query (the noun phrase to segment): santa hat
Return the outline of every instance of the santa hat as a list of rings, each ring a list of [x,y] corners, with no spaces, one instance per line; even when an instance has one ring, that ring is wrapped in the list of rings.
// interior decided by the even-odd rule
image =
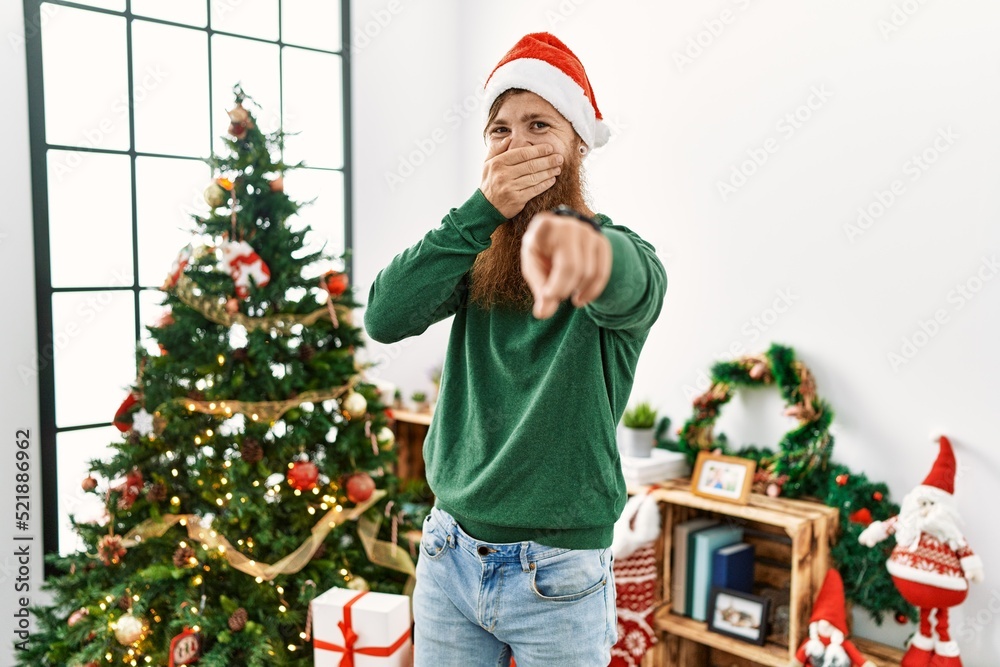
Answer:
[[[812,615],[810,619],[810,625],[817,623],[823,619],[846,636],[848,631],[846,619],[844,585],[839,572],[835,569],[829,569],[823,584],[814,603]]]
[[[934,438],[938,441],[940,448],[938,456],[930,472],[922,483],[922,487],[934,487],[950,495],[954,495],[954,482],[956,474],[957,464],[952,446],[947,436],[941,435]]]
[[[485,111],[489,110],[497,98],[505,91],[514,88],[527,90],[540,96],[548,102],[568,120],[586,145],[593,149],[605,145],[610,137],[610,129],[604,121],[582,63],[564,43],[550,33],[533,33],[525,36],[503,57],[485,83]]]

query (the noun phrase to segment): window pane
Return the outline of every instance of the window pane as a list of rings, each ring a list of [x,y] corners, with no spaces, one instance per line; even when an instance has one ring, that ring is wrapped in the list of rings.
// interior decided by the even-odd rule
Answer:
[[[167,312],[167,308],[162,304],[167,294],[158,290],[145,290],[140,293],[140,322],[142,326],[140,339],[143,346],[150,355],[160,356],[159,344],[155,341],[145,327],[156,325],[163,315]]]
[[[122,434],[113,426],[60,433],[56,435],[59,532],[59,552],[64,555],[84,549],[86,545],[70,527],[69,515],[73,514],[78,522],[90,522],[102,518],[104,503],[101,495],[84,492],[81,486],[82,480],[88,476],[90,469],[88,462],[93,459],[109,460],[115,453],[110,444],[123,438]],[[100,491],[107,489],[108,480],[98,478]]]
[[[162,0],[132,0],[131,9],[134,14],[156,18],[190,25],[203,28],[206,24],[206,4],[204,0],[170,0],[166,3]]]
[[[74,0],[79,4],[121,12],[125,10],[125,0]]]
[[[125,18],[84,10],[59,7],[42,26],[46,138],[49,143],[110,149],[129,149],[128,95]],[[53,5],[42,5],[43,14],[52,11]]]
[[[57,426],[62,427],[110,421],[126,394],[126,389],[136,376],[134,314],[133,296],[131,291],[54,293],[52,297],[53,318],[56,419]]]
[[[204,156],[208,154],[211,142],[208,109],[207,35],[204,31],[166,26],[144,21],[134,21],[133,26],[133,96],[135,101],[136,149],[140,151],[178,155]]]
[[[192,214],[207,215],[208,207],[202,194],[210,182],[211,171],[203,162],[193,160],[140,157],[136,161],[138,235],[140,285],[154,287],[162,285],[169,272],[173,262],[182,248],[191,242],[194,229]]]
[[[286,43],[334,51],[341,49],[341,3],[335,0],[282,0],[282,40]]]
[[[244,90],[262,109],[252,109],[258,121],[258,125],[264,133],[276,131],[279,126],[280,110],[278,45],[216,35],[212,40],[213,134],[216,152],[224,153],[228,150],[218,137],[225,135],[229,126],[229,118],[226,112],[234,107],[233,86],[239,82]]]
[[[83,152],[50,150],[47,154],[48,174],[51,273],[53,287],[124,286],[133,284],[132,247],[131,178],[129,156]]]
[[[344,181],[342,172],[307,169],[296,169],[288,172],[285,177],[285,192],[296,201],[303,202],[315,198],[313,203],[300,209],[298,214],[289,220],[289,224],[296,228],[307,223],[314,231],[306,237],[307,252],[319,251],[325,241],[327,243],[326,252],[332,255],[343,254],[345,245],[344,232]]]
[[[278,40],[278,0],[225,0],[211,2],[211,28],[216,31],[225,32],[272,40]]]
[[[287,136],[285,144],[285,158],[288,163],[295,163],[303,159],[308,166],[340,168],[343,164],[343,134],[341,58],[337,56],[285,47],[283,55],[284,128],[286,132],[300,132],[297,136]]]

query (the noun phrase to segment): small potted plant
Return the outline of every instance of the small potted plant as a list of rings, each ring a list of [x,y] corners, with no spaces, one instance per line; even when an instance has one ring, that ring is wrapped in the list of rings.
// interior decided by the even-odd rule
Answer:
[[[415,404],[415,412],[426,413],[430,411],[430,407],[428,402],[426,393],[422,391],[416,391],[411,394],[411,400],[413,400]]]
[[[394,409],[400,410],[404,409],[404,406],[402,398],[402,391],[397,387],[394,391],[393,401],[391,407]]]
[[[654,445],[654,426],[656,422],[657,413],[648,402],[639,402],[634,408],[625,410],[622,421],[624,427],[620,435],[619,449],[622,455],[633,457],[649,458]]]

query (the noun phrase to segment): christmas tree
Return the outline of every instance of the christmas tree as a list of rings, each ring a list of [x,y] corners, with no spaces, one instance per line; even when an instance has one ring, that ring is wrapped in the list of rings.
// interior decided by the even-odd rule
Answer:
[[[409,584],[413,569],[410,549],[396,543],[404,497],[416,497],[423,489],[401,490],[391,471],[394,439],[378,388],[368,383],[353,353],[364,341],[352,321],[353,298],[346,274],[330,269],[336,258],[304,250],[308,227],[288,224],[301,205],[284,194],[283,173],[300,166],[281,161],[282,132],[265,135],[255,126],[252,102],[237,85],[227,144],[231,154],[208,159],[216,177],[204,194],[211,213],[194,217],[195,241],[180,254],[164,285],[166,314],[149,329],[161,352],[137,351],[139,376],[114,418],[123,435],[106,461],[96,460],[82,486],[105,504],[104,520],[72,523],[87,549],[67,556],[49,555],[46,560],[59,574],[45,581],[54,598],[52,606],[32,608],[38,629],[19,656],[20,665],[72,667],[109,664],[233,666],[313,665],[309,601],[332,586],[400,593]]]

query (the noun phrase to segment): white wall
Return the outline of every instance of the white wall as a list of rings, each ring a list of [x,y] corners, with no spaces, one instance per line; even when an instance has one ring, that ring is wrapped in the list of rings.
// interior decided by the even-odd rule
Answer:
[[[483,151],[478,120],[451,129],[441,123],[444,110],[472,94],[507,49],[526,31],[552,30],[583,58],[604,115],[620,129],[610,146],[588,158],[590,188],[597,208],[654,243],[669,273],[668,299],[641,358],[632,397],[649,397],[679,424],[690,414],[690,394],[704,388],[704,372],[718,358],[763,350],[773,341],[792,345],[815,372],[821,394],[837,409],[836,457],[874,480],[887,480],[897,501],[926,475],[935,455],[927,434],[941,428],[954,438],[960,465],[957,494],[970,544],[983,556],[989,577],[954,614],[953,626],[970,667],[994,666],[1000,657],[1000,542],[983,504],[1000,479],[994,421],[1000,353],[995,342],[1000,325],[1000,280],[992,263],[1000,254],[999,202],[993,194],[1000,175],[996,110],[1000,101],[1000,7],[987,0],[945,3],[892,0],[822,3],[734,1],[702,3],[618,3],[577,0],[543,2],[466,0],[458,10],[456,2],[407,3],[382,36],[355,60],[357,275],[365,290],[377,271],[478,186]],[[424,368],[443,356],[450,320],[394,351],[372,343],[372,353],[394,355],[381,374],[409,390],[427,382]],[[775,442],[786,428],[777,397],[739,396],[719,422],[735,441]],[[381,174],[438,125],[448,131],[436,154],[395,192],[386,188]],[[766,161],[723,201],[718,187],[741,162],[771,147]],[[898,195],[880,216],[850,239],[844,225],[856,223],[858,207],[873,207],[895,181]],[[862,632],[898,641],[910,632],[892,622]],[[685,66],[674,61],[692,39],[705,44]],[[356,2],[357,21],[383,2]],[[912,159],[926,150],[935,161],[922,171]],[[798,112],[804,120],[794,127],[784,116]]]
[[[13,664],[14,615],[19,608],[15,601],[26,594],[34,605],[42,601],[37,589],[42,580],[41,505],[41,464],[39,458],[37,380],[30,376],[22,378],[21,369],[34,367],[36,344],[33,244],[27,94],[22,3],[6,2],[0,4],[0,89],[3,99],[0,109],[0,125],[4,130],[5,143],[4,158],[0,163],[0,180],[3,184],[4,211],[0,224],[0,281],[4,311],[4,327],[0,349],[0,426],[2,430],[4,460],[0,462],[0,489],[4,489],[3,506],[8,509],[8,516],[0,525],[0,617],[7,619],[0,634],[0,664]],[[18,532],[18,536],[34,536],[30,544],[31,557],[28,593],[15,591],[20,565],[12,554],[19,543],[14,543],[15,447],[14,438],[17,429],[31,429],[31,478],[30,531]]]

